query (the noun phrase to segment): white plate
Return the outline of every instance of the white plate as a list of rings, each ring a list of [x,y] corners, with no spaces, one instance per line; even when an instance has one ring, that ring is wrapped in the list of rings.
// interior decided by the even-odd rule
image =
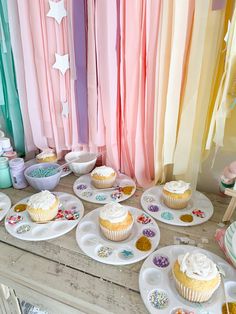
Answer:
[[[11,201],[9,197],[5,194],[0,192],[0,221],[4,218],[11,206]]]
[[[202,303],[194,303],[186,300],[180,296],[176,289],[171,269],[173,264],[177,258],[179,254],[182,254],[193,251],[200,252],[206,255],[210,258],[222,268],[224,269],[226,275],[224,280],[226,293],[228,302],[235,302],[236,298],[236,271],[225,260],[210,252],[196,247],[184,245],[171,245],[160,249],[151,254],[145,261],[141,269],[139,276],[139,287],[142,298],[149,312],[153,314],[172,314],[176,310],[180,308],[189,311],[191,311],[195,314],[220,314],[222,305],[225,303],[222,283],[209,301]],[[152,305],[149,299],[155,292],[153,291],[158,291],[164,294],[168,301],[168,305],[162,309],[158,309]],[[154,262],[155,257],[157,262],[161,255],[165,259],[166,265],[169,263],[169,265],[165,267],[158,267]]]
[[[235,267],[236,267],[236,256],[235,245],[234,240],[235,242],[236,228],[236,222],[233,222],[227,229],[224,238],[226,253],[229,258]]]
[[[188,226],[197,225],[205,222],[209,220],[213,213],[213,206],[210,200],[203,194],[197,191],[193,192],[191,199],[188,205],[185,209],[177,210],[172,209],[168,207],[163,203],[162,198],[162,190],[163,186],[155,186],[145,191],[142,195],[141,200],[141,204],[144,210],[153,217],[158,220],[168,224],[180,226]],[[187,222],[185,217],[192,219],[192,222]],[[195,212],[195,210],[200,210],[200,212]],[[189,215],[184,217],[183,215]],[[194,215],[193,210],[195,213]]]
[[[134,187],[131,194],[124,194],[123,192],[119,192],[116,190],[109,190],[105,191],[98,189],[95,188],[91,183],[91,179],[90,174],[87,174],[82,176],[75,181],[73,187],[74,193],[80,198],[84,200],[89,202],[101,204],[105,204],[113,201],[118,202],[124,201],[125,200],[129,198],[135,193],[136,187],[135,182],[129,177],[123,174],[121,174],[117,175],[117,178],[113,186],[132,186]]]
[[[135,263],[147,257],[152,252],[153,252],[159,243],[160,239],[160,233],[159,228],[154,219],[141,210],[128,206],[127,207],[132,214],[135,220],[131,234],[127,240],[116,242],[106,239],[104,235],[101,233],[98,220],[99,218],[99,212],[100,208],[93,210],[84,217],[79,224],[76,231],[76,239],[79,246],[84,253],[93,259],[103,263],[115,265],[123,265]],[[148,233],[148,238],[151,243],[151,249],[147,251],[141,251],[136,248],[136,241],[142,236]],[[100,251],[104,249],[106,257],[101,257]],[[138,222],[138,218],[144,218],[142,222]]]
[[[60,208],[63,212],[69,210],[69,212],[73,211],[78,213],[78,217],[74,220],[69,220],[65,218],[58,219],[44,224],[38,224],[32,221],[27,211],[19,212],[14,211],[15,206],[18,204],[26,204],[29,198],[29,197],[22,200],[13,206],[9,211],[5,219],[5,226],[7,231],[13,236],[22,240],[33,241],[39,241],[52,239],[63,235],[73,229],[78,223],[82,217],[84,213],[84,208],[82,202],[78,198],[73,195],[67,193],[59,192],[52,192],[59,197],[60,203],[59,210]],[[9,223],[9,219],[12,215],[14,220],[19,215],[19,222],[12,224]],[[24,232],[20,233],[23,228]]]

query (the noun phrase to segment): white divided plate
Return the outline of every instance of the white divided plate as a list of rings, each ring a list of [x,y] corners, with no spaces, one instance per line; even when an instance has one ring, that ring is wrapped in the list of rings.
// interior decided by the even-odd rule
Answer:
[[[233,222],[227,229],[224,238],[226,253],[229,258],[235,267],[236,267],[236,243],[235,245],[236,237],[236,222]]]
[[[141,204],[144,210],[153,217],[158,220],[168,224],[180,226],[188,226],[197,225],[205,222],[209,220],[213,213],[213,206],[210,200],[203,194],[197,191],[193,192],[191,199],[188,205],[185,209],[176,210],[168,207],[163,203],[162,196],[162,190],[163,186],[155,186],[145,191],[142,195],[141,200]]]
[[[160,239],[160,233],[159,228],[154,219],[141,210],[133,207],[127,206],[128,209],[134,217],[134,222],[132,232],[128,239],[118,242],[111,241],[105,238],[105,236],[101,233],[99,225],[99,212],[100,208],[93,210],[84,217],[79,224],[76,231],[76,239],[79,246],[84,253],[93,259],[103,263],[115,265],[125,265],[134,263],[144,259],[152,252],[153,252],[159,243]],[[141,251],[136,248],[136,243],[139,238],[145,235],[151,243],[151,249],[147,251]]]
[[[118,190],[112,189],[113,190],[107,189],[106,191],[102,189],[96,189],[91,183],[91,178],[90,174],[82,176],[75,181],[73,187],[74,193],[80,198],[84,200],[89,202],[101,204],[105,204],[113,201],[118,202],[124,201],[129,198],[135,193],[136,187],[135,182],[129,177],[123,174],[118,174],[115,182],[113,186],[118,186],[122,187],[127,186],[133,186],[134,188],[130,194],[124,194],[124,192],[119,192]]]
[[[184,245],[173,245],[164,247],[152,253],[145,261],[142,266],[139,276],[139,287],[142,298],[148,310],[152,314],[174,314],[177,309],[185,310],[185,313],[198,314],[220,314],[222,306],[225,303],[222,283],[210,299],[209,301],[202,303],[196,303],[190,302],[181,297],[177,291],[172,274],[172,266],[179,254],[184,254],[188,252],[200,252],[208,256],[224,270],[226,275],[224,279],[227,299],[228,302],[235,302],[236,298],[236,271],[225,260],[210,252],[196,247]],[[161,309],[160,301],[158,301],[158,297],[162,299],[163,304]]]
[[[22,200],[13,206],[9,211],[5,219],[5,227],[8,232],[13,236],[19,239],[29,241],[39,241],[52,239],[56,238],[65,234],[74,228],[78,223],[82,217],[84,213],[84,208],[82,202],[75,196],[67,193],[59,192],[52,192],[59,197],[60,203],[58,215],[61,214],[61,217],[57,219],[44,224],[39,224],[32,221],[27,211],[17,212],[13,210],[17,204],[26,204],[29,199],[29,197]],[[14,222],[13,224],[9,223],[9,220]],[[75,220],[70,220],[72,218]]]
[[[0,192],[0,221],[4,218],[11,206],[11,201],[9,197],[5,194]]]

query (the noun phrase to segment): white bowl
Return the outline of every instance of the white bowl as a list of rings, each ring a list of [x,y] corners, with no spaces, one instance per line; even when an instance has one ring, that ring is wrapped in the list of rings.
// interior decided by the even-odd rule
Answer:
[[[65,161],[68,162],[69,162],[74,159],[79,158],[78,161],[70,163],[69,166],[69,167],[73,172],[76,176],[87,174],[94,168],[97,158],[97,154],[88,152],[78,151],[80,152],[71,152],[65,155]]]

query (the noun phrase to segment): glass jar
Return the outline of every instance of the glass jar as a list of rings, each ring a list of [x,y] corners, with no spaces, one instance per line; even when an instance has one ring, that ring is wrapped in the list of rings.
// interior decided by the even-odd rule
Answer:
[[[12,182],[11,179],[9,166],[8,162],[8,158],[4,157],[0,157],[0,188],[8,188],[12,186]]]
[[[9,161],[10,171],[12,181],[14,189],[22,189],[28,186],[28,184],[25,178],[24,174],[25,166],[23,158],[16,158]]]

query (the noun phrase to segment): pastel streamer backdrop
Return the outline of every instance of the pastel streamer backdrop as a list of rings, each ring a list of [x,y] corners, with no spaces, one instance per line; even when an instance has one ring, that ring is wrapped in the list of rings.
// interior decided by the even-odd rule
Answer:
[[[202,159],[214,140],[218,148],[223,145],[225,126],[236,106],[235,77],[235,13],[232,1],[210,0],[135,0],[131,1],[119,0],[8,0],[0,0],[1,4],[1,110],[0,122],[2,127],[13,140],[17,150],[22,153],[50,147],[55,149],[60,158],[69,150],[90,150],[101,154],[102,162],[135,178],[138,184],[144,187],[176,177],[190,182],[196,187]],[[233,11],[234,15],[228,33],[226,57],[224,62],[224,39]]]

